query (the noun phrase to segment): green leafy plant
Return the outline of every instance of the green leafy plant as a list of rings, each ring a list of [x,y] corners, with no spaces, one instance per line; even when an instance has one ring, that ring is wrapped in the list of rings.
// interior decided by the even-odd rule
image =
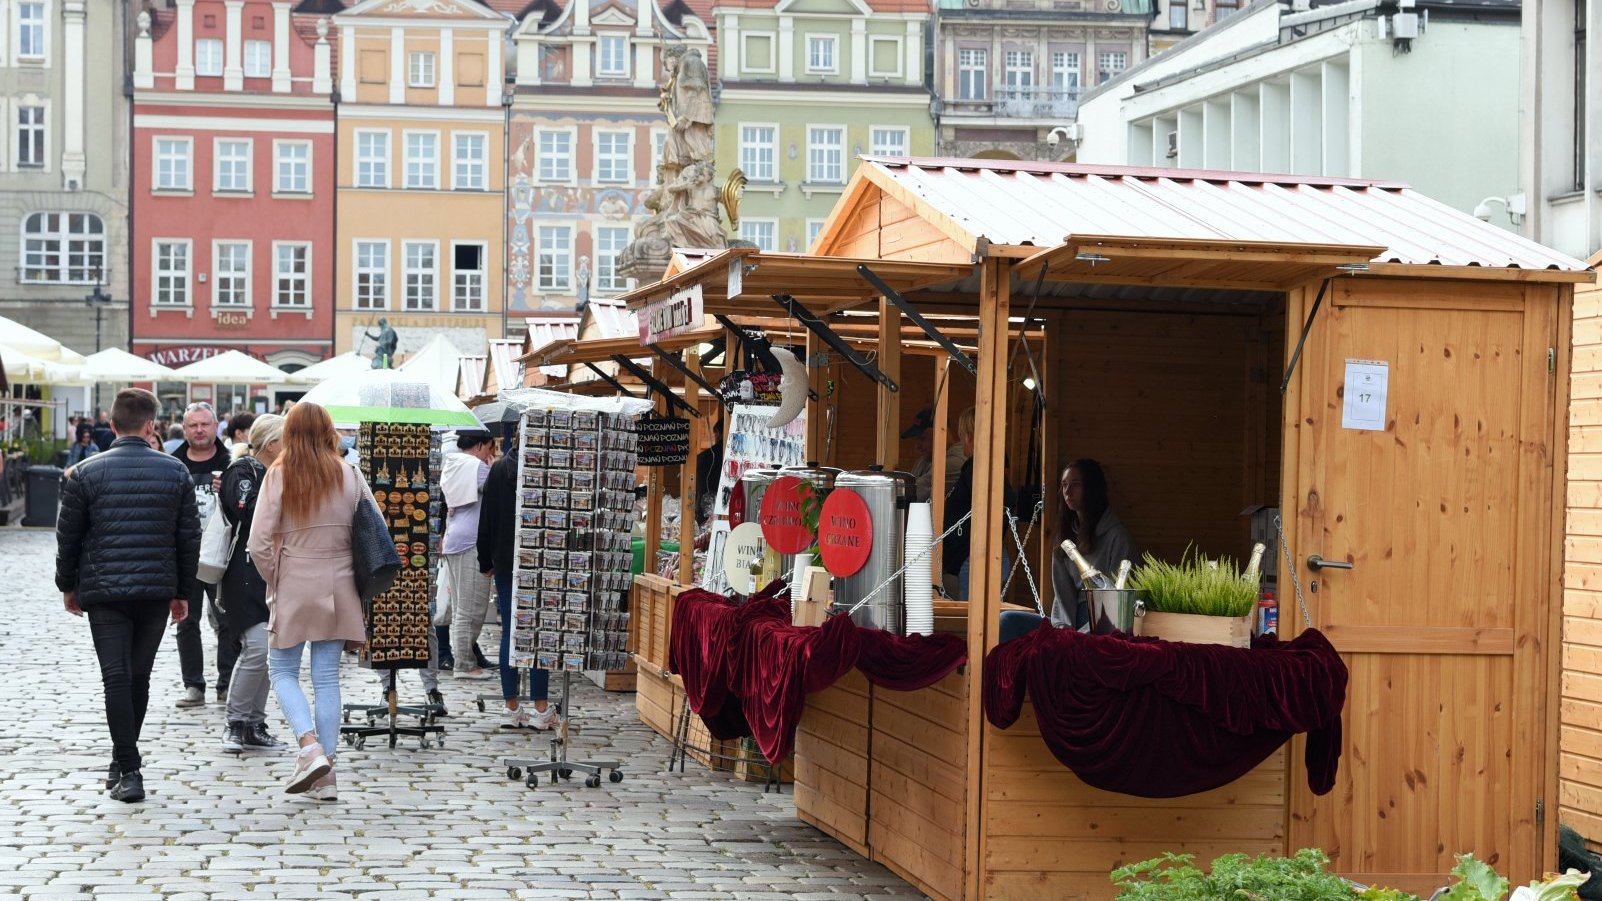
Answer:
[[[1289,857],[1237,854],[1225,855],[1214,860],[1208,874],[1194,866],[1194,855],[1169,854],[1113,870],[1111,880],[1118,889],[1117,901],[1351,901],[1360,897],[1353,883],[1327,871],[1328,857],[1318,849],[1304,849]],[[1413,895],[1398,895],[1399,901],[1418,901]]]
[[[1508,892],[1509,882],[1498,874],[1490,865],[1478,860],[1471,854],[1457,856],[1458,864],[1451,872],[1458,880],[1443,897],[1441,901],[1500,901]]]
[[[1255,609],[1258,599],[1258,588],[1254,581],[1244,580],[1236,562],[1227,557],[1209,561],[1190,546],[1177,565],[1160,560],[1149,553],[1144,555],[1142,564],[1131,573],[1130,586],[1146,591],[1146,607],[1151,612],[1193,614],[1232,617],[1245,616]]]
[[[819,551],[816,538],[821,520],[822,506],[829,492],[810,479],[801,479],[797,491],[800,501],[800,514],[802,523],[814,537],[813,543],[805,552],[816,557]]]

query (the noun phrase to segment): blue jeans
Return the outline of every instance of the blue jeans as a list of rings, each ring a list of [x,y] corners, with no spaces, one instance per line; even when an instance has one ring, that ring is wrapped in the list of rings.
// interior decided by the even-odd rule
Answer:
[[[336,639],[310,642],[287,648],[269,648],[269,674],[277,699],[296,739],[314,731],[325,755],[332,757],[337,749],[342,712],[339,681],[339,669],[344,641]],[[315,727],[312,713],[300,682],[302,652],[308,644],[311,650],[310,662],[311,679],[316,701]]]
[[[496,602],[501,624],[501,633],[499,653],[500,675],[503,698],[509,700],[518,697],[518,672],[510,665],[511,653],[511,641],[514,624],[512,609],[512,573],[496,572],[495,577]],[[531,697],[527,700],[542,701],[548,700],[549,672],[542,669],[530,668],[529,687]]]

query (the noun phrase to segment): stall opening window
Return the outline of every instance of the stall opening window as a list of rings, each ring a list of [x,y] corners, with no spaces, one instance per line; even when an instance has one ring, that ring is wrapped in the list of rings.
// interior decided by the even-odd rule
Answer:
[[[277,244],[275,248],[275,288],[273,302],[274,306],[288,308],[310,308],[309,286],[309,261],[311,250],[308,244]]]
[[[844,129],[836,127],[813,127],[808,129],[808,182],[822,184],[836,184],[844,182]]]
[[[621,291],[627,289],[627,279],[620,274],[617,267],[618,258],[631,239],[630,229],[623,227],[610,227],[604,226],[596,229],[595,235],[597,264],[596,283],[599,291]]]
[[[481,312],[484,308],[484,273],[486,246],[481,243],[462,243],[452,246],[453,268],[452,309],[459,312]]]
[[[959,54],[959,100],[984,100],[987,96],[988,70],[988,51],[981,49],[960,49]]]
[[[603,132],[596,132],[596,181],[606,183],[628,183],[631,179],[632,160],[631,145],[631,135],[626,132]]]
[[[538,288],[543,291],[564,291],[570,288],[572,257],[572,230],[565,226],[540,226],[538,234],[538,249],[537,266]]]
[[[272,66],[272,45],[270,41],[254,40],[244,41],[244,73],[245,77],[262,78],[270,77]]]
[[[219,140],[216,144],[216,161],[215,165],[216,177],[214,189],[220,193],[247,193],[251,191],[251,142],[247,140]]]
[[[93,284],[102,277],[105,257],[105,241],[104,224],[99,216],[86,213],[31,213],[24,222],[22,282],[33,284]]]
[[[1052,54],[1052,90],[1068,98],[1076,98],[1080,91],[1080,55],[1076,52],[1058,51]]]
[[[155,256],[153,302],[154,306],[177,307],[189,307],[189,274],[190,246],[188,241],[156,241],[155,246]]]
[[[246,242],[215,242],[214,247],[213,280],[213,304],[218,307],[245,308],[250,307],[250,244]]]
[[[357,161],[356,186],[366,188],[387,188],[389,184],[388,169],[390,148],[389,143],[389,133],[382,131],[358,131],[356,135],[357,147]]]
[[[45,164],[45,107],[41,105],[18,105],[17,110],[17,167],[22,168],[43,168]]]
[[[191,138],[155,138],[155,160],[156,168],[155,191],[187,191],[192,189]]]
[[[437,311],[437,271],[436,248],[433,242],[405,242],[403,246],[404,262],[404,309],[408,311]]]
[[[538,138],[539,166],[539,180],[543,182],[568,182],[572,180],[572,133],[565,131],[540,131]]]
[[[811,35],[807,37],[808,51],[808,60],[807,71],[811,73],[832,74],[838,72],[837,54],[838,38],[832,35]]]
[[[431,88],[435,86],[435,54],[431,52],[412,52],[409,56],[409,73],[408,86],[416,88]]]
[[[598,70],[600,75],[614,77],[626,77],[628,73],[628,42],[625,35],[602,35],[599,39],[599,51]]]
[[[740,167],[750,182],[772,183],[777,181],[776,160],[777,128],[773,126],[742,125],[740,131]]]
[[[207,38],[197,40],[195,44],[195,73],[200,76],[221,76],[223,68],[223,40]]]
[[[777,222],[773,220],[755,220],[748,218],[742,218],[740,228],[741,238],[752,243],[762,252],[774,252],[777,248]]]
[[[17,50],[19,58],[34,60],[42,59],[46,56],[45,41],[45,4],[41,2],[21,2],[18,7],[18,37]]]
[[[298,194],[310,194],[310,168],[311,146],[309,142],[297,141],[286,141],[275,143],[275,182],[274,189],[275,193]]]
[[[356,245],[355,292],[354,307],[359,310],[377,310],[388,309],[388,243],[383,241],[357,241]]]
[[[903,128],[883,128],[875,127],[870,130],[870,154],[878,156],[890,156],[903,157],[908,155],[908,130]]]
[[[406,137],[406,188],[411,189],[433,189],[438,187],[438,134],[431,132],[407,132]]]
[[[458,190],[483,190],[485,186],[486,146],[487,142],[486,135],[477,133],[460,133],[453,136],[454,150],[454,164],[453,187]]]
[[[1098,54],[1098,76],[1099,82],[1105,82],[1118,76],[1127,68],[1128,60],[1128,54],[1123,51],[1109,51]]]

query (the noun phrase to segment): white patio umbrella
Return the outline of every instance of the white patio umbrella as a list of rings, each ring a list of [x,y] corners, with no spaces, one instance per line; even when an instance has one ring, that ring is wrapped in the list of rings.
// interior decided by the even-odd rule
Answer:
[[[185,366],[175,371],[173,378],[191,382],[218,384],[276,384],[289,382],[289,375],[266,363],[255,359],[237,350],[231,350]]]
[[[67,364],[83,364],[84,356],[64,346],[61,342],[11,319],[0,316],[0,343],[29,356],[42,361]]]
[[[481,427],[471,411],[448,390],[401,371],[385,369],[370,370],[352,377],[327,380],[308,391],[301,402],[318,404],[326,408],[338,428],[353,428],[364,422],[427,423],[436,429]]]
[[[79,379],[86,382],[117,383],[144,381],[166,381],[175,379],[174,370],[150,360],[140,357],[118,348],[109,348],[88,356],[79,373]]]
[[[440,387],[454,395],[459,381],[461,352],[443,335],[437,334],[426,345],[397,367],[398,371],[402,372],[415,379],[419,379]]]
[[[358,376],[372,369],[372,362],[370,358],[351,351],[327,359],[290,374],[289,378],[293,382],[301,384],[319,384],[330,379]]]
[[[7,381],[14,383],[31,383],[48,381],[50,365],[44,361],[24,353],[6,344],[0,344],[0,365],[3,369]]]

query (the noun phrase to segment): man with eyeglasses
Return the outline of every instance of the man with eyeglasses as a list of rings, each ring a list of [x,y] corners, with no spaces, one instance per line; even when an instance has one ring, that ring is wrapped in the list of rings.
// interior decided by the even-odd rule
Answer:
[[[215,693],[219,703],[225,702],[233,668],[240,651],[240,638],[233,632],[226,617],[219,616],[216,608],[217,586],[194,581],[189,600],[190,617],[177,625],[176,632],[185,695],[176,702],[178,708],[198,707],[205,703],[205,669],[199,622],[203,599],[211,601],[205,608],[217,637],[219,674]],[[193,481],[198,514],[203,528],[216,504],[214,482],[229,463],[228,455],[219,449],[217,438],[218,421],[209,402],[196,402],[185,408],[183,420],[184,442],[171,453],[186,466]]]

